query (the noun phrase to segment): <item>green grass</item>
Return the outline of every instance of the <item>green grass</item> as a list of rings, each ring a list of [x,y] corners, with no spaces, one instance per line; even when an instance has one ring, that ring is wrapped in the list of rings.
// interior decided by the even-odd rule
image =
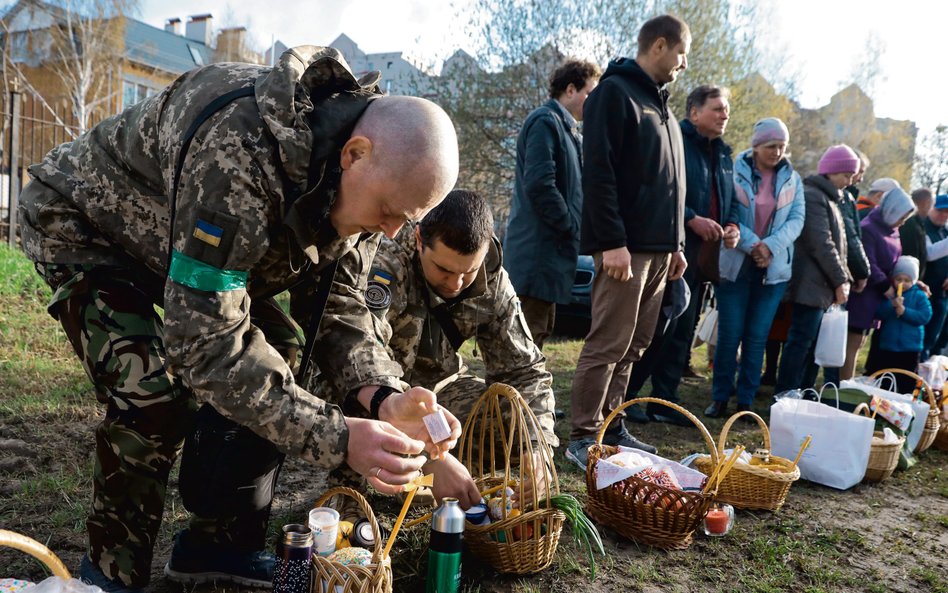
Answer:
[[[755,593],[869,591],[919,591],[948,593],[944,550],[937,547],[948,524],[948,453],[929,450],[918,465],[878,485],[860,485],[845,493],[799,481],[793,487],[785,507],[778,513],[738,511],[735,532],[716,540],[697,535],[688,550],[667,552],[634,544],[601,525],[607,556],[597,558],[597,579],[591,582],[588,560],[568,530],[561,535],[557,556],[550,568],[534,576],[502,576],[467,553],[461,591],[490,593],[502,591],[663,591]],[[84,524],[90,499],[93,427],[102,413],[89,384],[59,326],[44,310],[50,293],[24,256],[0,245],[0,440],[16,438],[36,445],[36,456],[12,469],[0,469],[0,525],[36,537],[57,552],[73,568],[85,547]],[[273,542],[281,525],[299,521],[322,491],[323,475],[297,460],[288,459],[281,476],[267,539]],[[420,591],[426,574],[428,527],[424,525],[402,532],[393,550],[395,591]],[[629,426],[636,436],[659,447],[671,459],[708,449],[696,429],[654,424]],[[152,593],[184,593],[159,576],[173,533],[187,525],[188,516],[174,487],[177,474],[174,469],[162,528],[158,537]],[[554,380],[557,407],[568,411],[572,378],[582,341],[556,339],[543,349]],[[683,405],[694,412],[716,440],[724,423],[699,414],[710,400],[709,381],[682,384]],[[554,454],[562,491],[574,494],[581,502],[586,498],[584,473],[565,459],[562,445]],[[42,577],[43,571],[24,555],[0,548],[0,576]],[[383,524],[390,526],[401,504],[396,500],[375,495],[369,497]],[[738,426],[732,428],[731,441],[754,447],[763,440],[759,430]],[[770,394],[764,389],[753,408],[766,419]],[[475,371],[483,368],[468,342],[461,352]],[[556,431],[564,446],[568,439],[568,421],[557,421]],[[694,351],[694,367],[705,368],[705,347]],[[0,463],[12,459],[0,447]],[[191,593],[219,590],[200,586]]]

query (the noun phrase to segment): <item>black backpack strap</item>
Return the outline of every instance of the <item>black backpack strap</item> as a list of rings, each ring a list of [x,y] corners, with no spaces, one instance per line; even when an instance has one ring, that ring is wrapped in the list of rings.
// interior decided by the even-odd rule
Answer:
[[[442,304],[428,309],[438,322],[445,336],[456,352],[459,352],[461,347],[465,340],[454,321],[446,304]]]
[[[314,297],[312,314],[305,332],[305,341],[297,377],[301,381],[305,379],[315,345],[316,337],[327,303],[338,264],[338,260],[334,260],[328,264],[320,274],[319,282],[317,286],[317,291]]]
[[[176,201],[180,176],[187,153],[194,136],[201,125],[207,121],[210,117],[233,101],[240,98],[254,96],[254,85],[236,89],[218,97],[209,103],[198,115],[185,132],[183,143],[179,152],[175,167],[169,206],[170,214],[170,223],[167,268],[170,269],[174,238],[174,226],[176,210]]]

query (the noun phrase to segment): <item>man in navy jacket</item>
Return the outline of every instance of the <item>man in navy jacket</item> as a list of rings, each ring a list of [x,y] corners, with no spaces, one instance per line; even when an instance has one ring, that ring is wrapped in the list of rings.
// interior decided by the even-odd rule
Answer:
[[[689,94],[686,105],[688,116],[680,122],[683,137],[687,179],[687,187],[685,211],[686,239],[685,253],[688,266],[684,276],[693,297],[687,309],[661,335],[662,327],[657,328],[656,335],[641,361],[634,367],[628,390],[633,398],[651,375],[652,396],[679,402],[678,388],[688,363],[703,283],[717,281],[717,254],[723,240],[729,248],[737,244],[739,232],[734,220],[729,220],[731,201],[734,195],[733,164],[730,147],[722,140],[729,118],[729,89],[711,85],[700,85]],[[690,426],[691,422],[683,415],[665,406],[649,404],[644,414],[630,414],[631,418],[641,422],[653,420]]]

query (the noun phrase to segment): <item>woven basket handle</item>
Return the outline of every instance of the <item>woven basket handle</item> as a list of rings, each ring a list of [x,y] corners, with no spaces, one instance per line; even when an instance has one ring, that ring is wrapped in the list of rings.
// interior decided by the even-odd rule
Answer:
[[[634,404],[641,403],[657,403],[673,409],[681,413],[691,421],[697,427],[709,450],[712,459],[712,463],[715,467],[719,462],[719,455],[712,437],[707,429],[699,419],[686,409],[672,402],[666,400],[650,397],[642,397],[629,400],[624,403],[611,412],[602,425],[596,437],[596,444],[601,445],[607,429],[612,423],[621,411]]]
[[[874,419],[876,415],[876,411],[870,411],[869,405],[864,402],[857,405],[853,413],[857,415],[861,414],[869,418]]]
[[[728,434],[730,429],[737,419],[745,415],[753,418],[760,427],[763,433],[765,446],[769,451],[771,447],[770,433],[767,424],[760,416],[753,412],[749,411],[742,411],[734,414],[728,419],[722,429],[718,443],[718,453],[723,458]]]
[[[897,368],[886,368],[878,371],[869,376],[872,378],[876,378],[886,373],[905,375],[916,380],[922,387],[922,392],[928,394],[928,401],[932,409],[936,409],[936,405],[933,388],[920,376],[913,372]]]
[[[16,549],[29,554],[43,563],[50,571],[55,576],[67,579],[71,578],[70,573],[62,562],[49,548],[35,540],[26,536],[10,531],[0,529],[0,546],[4,546]]]
[[[365,498],[358,492],[352,489],[345,487],[335,487],[330,489],[319,498],[314,505],[314,507],[320,507],[325,505],[333,496],[340,495],[347,496],[354,499],[359,505],[372,527],[375,544],[372,557],[372,563],[377,564],[381,562],[382,556],[382,552],[384,548],[378,523],[373,510]]]

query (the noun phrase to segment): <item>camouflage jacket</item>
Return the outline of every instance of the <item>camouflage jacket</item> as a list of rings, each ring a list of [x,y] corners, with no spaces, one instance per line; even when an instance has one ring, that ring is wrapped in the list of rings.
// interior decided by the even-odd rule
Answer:
[[[337,338],[351,345],[353,356],[362,361],[392,360],[400,365],[402,381],[435,390],[468,370],[459,353],[453,348],[430,309],[446,302],[428,286],[416,250],[414,227],[407,225],[394,240],[382,239],[363,293],[347,299],[338,294],[331,296],[326,312],[327,317],[349,319],[350,323],[334,325],[334,331],[349,333]],[[474,338],[484,361],[487,385],[496,382],[508,383],[521,393],[537,417],[550,445],[556,447],[558,440],[554,433],[554,399],[551,374],[545,369],[545,358],[531,338],[521,311],[519,300],[502,265],[502,252],[498,242],[494,240],[474,282],[461,296],[446,304],[452,319],[464,339]],[[391,384],[361,381],[356,377],[338,377],[325,377],[329,388],[339,394],[369,384]],[[363,305],[374,313],[374,327],[354,323]],[[361,262],[348,254],[340,263],[340,271],[345,268],[362,269]]]
[[[287,50],[273,69],[247,64],[215,64],[186,73],[160,93],[99,124],[73,142],[61,145],[30,169],[34,185],[54,191],[24,191],[21,209],[23,249],[33,261],[124,266],[146,271],[160,280],[165,292],[153,296],[164,308],[164,333],[168,369],[224,415],[247,426],[288,453],[328,468],[343,463],[349,438],[342,412],[298,386],[288,365],[250,321],[251,302],[285,290],[302,291],[328,262],[354,249],[373,253],[377,241],[338,237],[327,219],[339,180],[338,153],[370,100],[378,95],[377,78],[357,82],[339,52],[331,48],[304,46]],[[172,235],[169,205],[177,159],[190,125],[211,102],[229,91],[252,86],[253,95],[230,102],[204,122],[193,137],[179,179]],[[345,365],[345,357],[321,361],[325,347],[316,347],[317,364],[330,369],[334,360]],[[167,265],[169,236],[173,236],[174,253],[170,274]],[[297,307],[298,322],[306,327],[306,307]]]

